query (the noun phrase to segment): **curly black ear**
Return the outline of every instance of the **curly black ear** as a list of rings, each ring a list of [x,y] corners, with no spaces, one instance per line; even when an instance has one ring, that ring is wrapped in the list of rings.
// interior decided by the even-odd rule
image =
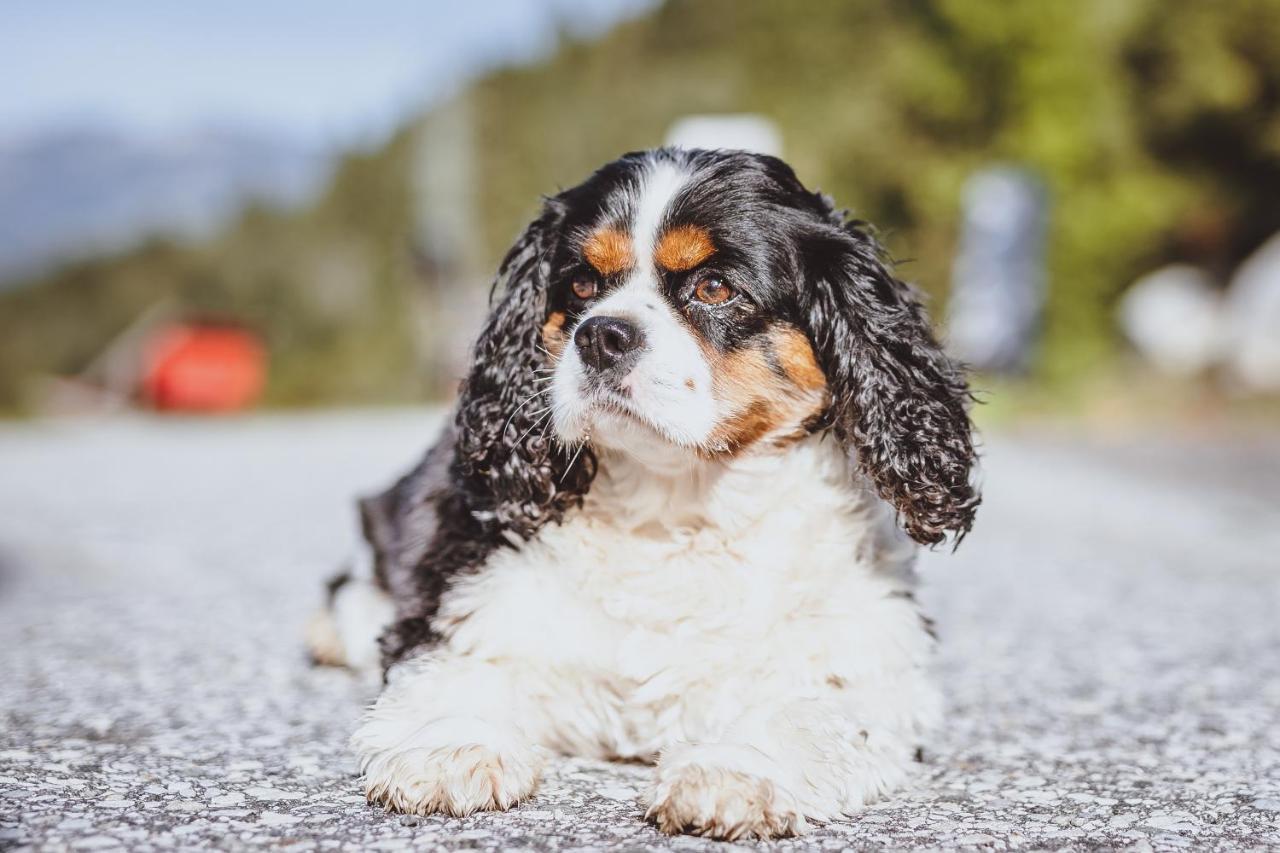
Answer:
[[[548,295],[552,262],[564,214],[561,204],[548,199],[540,216],[526,228],[500,265],[490,302],[496,300],[476,343],[472,369],[462,387],[455,420],[457,436],[454,469],[457,482],[463,486],[470,514],[493,533],[504,535],[509,531],[526,540],[546,522],[560,519],[566,510],[580,502],[594,476],[595,464],[590,452],[573,455],[550,436],[547,383],[536,381],[545,377],[550,366],[540,333],[548,315]]]
[[[895,507],[904,530],[919,543],[938,544],[952,533],[958,542],[970,528],[980,498],[970,479],[975,455],[967,409],[971,399],[961,369],[940,349],[914,290],[894,277],[876,240],[861,222],[848,222],[820,195],[823,220],[809,226],[801,240],[802,283],[799,298],[817,358],[827,377],[832,402],[821,425],[829,427],[883,499]]]

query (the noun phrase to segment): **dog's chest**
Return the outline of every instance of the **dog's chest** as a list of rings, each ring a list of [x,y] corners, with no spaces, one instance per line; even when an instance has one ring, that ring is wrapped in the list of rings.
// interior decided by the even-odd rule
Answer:
[[[780,641],[778,627],[813,606],[817,592],[790,565],[800,549],[781,530],[761,529],[730,542],[717,530],[647,528],[620,531],[597,519],[571,520],[512,559],[492,566],[486,582],[476,578],[474,611],[451,641],[473,643],[473,650],[490,656],[526,658],[554,687],[559,704],[552,723],[567,751],[611,757],[652,758],[666,744],[721,729],[743,703],[742,674],[753,669],[768,643]],[[592,726],[573,725],[584,707],[592,709]]]
[[[618,527],[605,517],[582,514],[544,532],[538,541],[496,557],[476,576],[458,583],[445,600],[441,616],[460,625],[453,638],[493,655],[523,654],[547,664],[577,662],[641,682],[691,656],[705,663],[737,643],[755,639],[817,594],[814,565],[795,571],[810,549],[801,530],[792,535],[783,524],[763,524],[748,532],[728,533],[712,526],[698,528],[652,523],[634,529]]]
[[[791,470],[779,469],[773,477],[719,483],[720,489],[701,493],[698,506],[668,494],[665,504],[638,488],[606,492],[523,548],[501,551],[477,574],[456,583],[443,602],[440,620],[453,626],[448,642],[454,651],[486,657],[523,659],[530,668],[554,674],[567,708],[590,707],[607,723],[594,746],[605,754],[646,756],[665,744],[714,730],[738,711],[761,674],[768,673],[775,689],[779,672],[820,672],[825,628],[856,617],[858,602],[883,598],[887,584],[866,557],[875,528],[866,508],[840,478],[823,478],[809,457],[799,456]],[[572,748],[581,751],[589,745],[575,739]]]

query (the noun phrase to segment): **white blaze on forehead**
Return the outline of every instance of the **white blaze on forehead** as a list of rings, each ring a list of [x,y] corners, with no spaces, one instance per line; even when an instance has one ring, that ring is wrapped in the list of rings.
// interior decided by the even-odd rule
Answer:
[[[652,270],[656,245],[661,235],[660,231],[664,218],[676,196],[689,179],[688,173],[669,161],[655,161],[645,174],[640,187],[632,233],[638,272]]]
[[[660,296],[658,275],[654,259],[655,248],[661,235],[660,230],[666,214],[677,194],[688,180],[689,175],[675,164],[664,160],[652,160],[641,178],[635,194],[634,216],[631,227],[631,234],[635,263],[627,278],[584,316],[619,314],[639,323],[652,338],[656,326],[680,326],[679,320]]]
[[[676,196],[689,178],[688,173],[675,164],[664,160],[653,160],[643,174],[634,192],[633,216],[630,231],[635,263],[622,283],[587,312],[579,322],[596,315],[621,314],[646,326],[665,321],[673,325],[680,324],[668,305],[658,299],[659,281],[654,256],[665,216]]]

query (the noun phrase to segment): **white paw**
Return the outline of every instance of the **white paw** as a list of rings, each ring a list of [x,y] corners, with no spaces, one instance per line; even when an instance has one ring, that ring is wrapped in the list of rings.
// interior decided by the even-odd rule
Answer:
[[[500,752],[477,743],[460,746],[430,749],[415,748],[369,757],[365,763],[364,787],[367,799],[392,811],[417,814],[441,813],[454,816],[465,816],[481,810],[506,810],[532,795],[537,785],[541,761],[533,750]]]
[[[394,620],[394,610],[389,597],[370,581],[353,579],[339,587],[334,594],[331,602],[312,617],[306,627],[306,641],[313,660],[318,664],[372,670],[378,668],[380,661],[378,638],[384,628]]]
[[[306,645],[311,658],[316,664],[325,666],[342,667],[347,665],[345,649],[330,612],[327,608],[315,612],[307,624],[305,634]]]
[[[746,772],[719,767],[694,764],[683,764],[673,768],[659,768],[657,779],[647,798],[650,806],[645,816],[667,834],[688,833],[726,840],[750,838],[764,839],[804,834],[809,828],[794,796],[769,779]]]

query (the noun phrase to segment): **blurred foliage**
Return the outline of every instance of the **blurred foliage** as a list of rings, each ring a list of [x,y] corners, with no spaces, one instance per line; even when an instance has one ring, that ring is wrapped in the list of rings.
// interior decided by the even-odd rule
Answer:
[[[960,186],[975,169],[999,160],[1024,164],[1040,172],[1052,195],[1049,258],[1051,289],[1038,380],[1054,386],[1089,376],[1115,358],[1111,305],[1124,285],[1160,262],[1190,258],[1225,272],[1280,224],[1280,0],[1130,0],[1043,0],[1031,4],[986,0],[670,0],[650,14],[589,43],[566,38],[555,55],[540,64],[491,72],[460,95],[475,123],[480,241],[490,267],[536,209],[538,197],[581,180],[592,168],[628,150],[658,145],[671,122],[688,113],[755,112],[771,117],[782,130],[787,157],[804,180],[880,226],[905,275],[943,299],[957,236]],[[190,246],[152,244],[121,256],[79,264],[0,297],[0,400],[13,402],[24,371],[75,371],[146,306],[167,295],[189,308],[239,316],[264,332],[273,353],[271,400],[282,403],[407,399],[442,390],[424,383],[409,318],[423,284],[413,260],[412,127],[378,150],[345,158],[323,198],[294,214],[251,208],[217,240]]]
[[[158,303],[172,306],[180,316],[233,319],[261,333],[271,353],[270,402],[293,405],[332,400],[367,402],[420,397],[425,391],[414,371],[411,325],[403,304],[412,280],[409,257],[411,204],[407,173],[412,133],[404,130],[377,152],[350,154],[339,163],[325,192],[308,208],[290,213],[250,204],[222,234],[204,243],[183,245],[158,239],[128,253],[73,264],[33,283],[0,294],[0,407],[13,408],[22,402],[25,380],[31,373],[78,373],[116,336]]]

